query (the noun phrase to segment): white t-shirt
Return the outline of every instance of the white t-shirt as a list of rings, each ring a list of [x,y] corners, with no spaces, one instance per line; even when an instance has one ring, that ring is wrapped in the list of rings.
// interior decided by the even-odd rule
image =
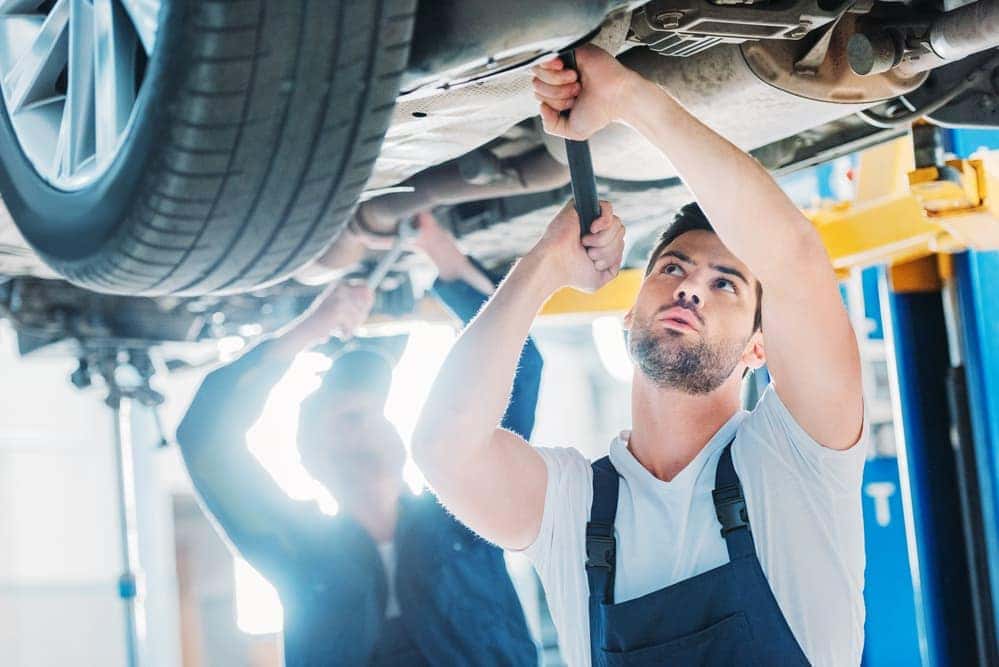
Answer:
[[[614,602],[619,603],[656,591],[728,562],[726,546],[720,532],[711,497],[719,455],[734,434],[733,463],[743,487],[758,558],[784,616],[809,661],[816,666],[858,665],[861,658],[864,626],[863,579],[865,562],[860,488],[866,449],[861,443],[842,452],[820,446],[797,424],[771,385],[753,412],[737,412],[715,435],[693,461],[668,483],[656,478],[639,463],[627,448],[627,431],[611,443],[610,459],[621,476],[615,528],[617,543]],[[592,473],[589,461],[574,448],[538,448],[549,470],[544,513],[538,538],[526,551],[542,579],[565,660],[573,667],[590,665],[587,580],[585,572],[585,528],[592,501]]]
[[[396,583],[397,557],[393,541],[378,543],[378,549],[386,575],[387,585],[387,602],[385,615],[387,619],[391,619],[401,616],[401,611],[396,592]]]

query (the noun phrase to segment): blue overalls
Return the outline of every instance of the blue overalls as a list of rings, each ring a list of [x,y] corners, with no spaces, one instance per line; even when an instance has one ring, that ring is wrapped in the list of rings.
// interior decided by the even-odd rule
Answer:
[[[523,613],[506,572],[502,553],[475,536],[439,507],[440,517],[425,519],[424,524],[437,524],[433,536],[414,539],[422,527],[405,530],[402,515],[396,537],[401,562],[416,561],[396,574],[400,604],[406,609],[420,609],[417,613],[383,621],[370,663],[370,667],[429,667],[428,655],[437,664],[528,665],[537,663],[536,649],[528,635]],[[523,348],[509,403],[501,425],[529,440],[533,430],[541,370],[543,362],[534,342],[529,338]],[[445,281],[438,279],[432,289],[443,303],[467,325],[487,300],[486,296],[462,281]],[[463,604],[451,601],[437,605],[449,609],[451,618],[434,619],[435,608],[427,600],[441,597],[441,593],[450,593],[448,600],[461,600]],[[416,563],[448,560],[448,576],[437,578],[428,575],[425,566]],[[497,285],[501,276],[493,275],[472,258],[468,259]],[[452,550],[459,546],[465,557],[457,560]],[[427,580],[437,581],[439,586],[422,587]],[[440,630],[458,625],[450,635]],[[470,655],[476,655],[476,662],[468,662]],[[478,648],[469,653],[465,645]]]
[[[593,463],[593,501],[586,536],[591,652],[593,666],[689,665],[730,666],[809,665],[779,608],[757,558],[741,485],[731,460],[731,441],[723,450],[717,468],[713,501],[731,562],[665,588],[622,603],[614,604],[615,535],[614,525],[618,502],[619,475],[607,456]]]

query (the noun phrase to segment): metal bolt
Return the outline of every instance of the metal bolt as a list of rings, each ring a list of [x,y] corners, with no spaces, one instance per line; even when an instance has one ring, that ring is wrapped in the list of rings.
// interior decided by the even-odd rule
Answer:
[[[788,37],[792,39],[799,39],[807,35],[810,27],[810,22],[803,19],[799,21],[799,25],[790,32],[788,33]]]
[[[672,30],[678,28],[683,17],[683,12],[674,10],[670,11],[664,11],[657,14],[654,18],[655,23],[663,30]]]

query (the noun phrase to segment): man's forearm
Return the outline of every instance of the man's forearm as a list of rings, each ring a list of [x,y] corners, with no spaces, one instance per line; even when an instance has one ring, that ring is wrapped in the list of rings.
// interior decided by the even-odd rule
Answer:
[[[428,466],[437,458],[475,457],[477,451],[487,446],[506,409],[518,361],[532,322],[543,303],[560,285],[545,268],[540,255],[529,254],[517,264],[486,306],[461,334],[446,359],[428,397],[413,440],[414,455]]]
[[[694,195],[721,238],[734,254],[742,259],[765,285],[786,279],[785,263],[773,263],[775,239],[779,239],[783,249],[782,256],[790,259],[802,255],[794,249],[824,252],[817,234],[790,199],[784,193],[769,174],[757,161],[695,118],[662,88],[634,74],[620,105],[619,119],[639,131],[665,154]]]
[[[316,342],[315,336],[295,323],[272,336],[259,342],[236,360],[211,372],[201,384],[178,430],[177,439],[186,454],[193,454],[203,446],[218,452],[229,445],[243,447],[245,433],[260,416],[267,398],[273,387],[287,371],[296,355]]]

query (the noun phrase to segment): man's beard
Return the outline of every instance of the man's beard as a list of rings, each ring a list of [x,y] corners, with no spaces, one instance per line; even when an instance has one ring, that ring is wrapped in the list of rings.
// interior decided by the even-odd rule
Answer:
[[[702,339],[696,343],[689,344],[682,340],[682,334],[663,329],[658,332],[648,324],[635,325],[629,336],[629,353],[644,375],[660,388],[677,390],[690,394],[700,395],[707,394],[719,388],[732,373],[739,362],[744,345],[730,342],[713,345]]]

